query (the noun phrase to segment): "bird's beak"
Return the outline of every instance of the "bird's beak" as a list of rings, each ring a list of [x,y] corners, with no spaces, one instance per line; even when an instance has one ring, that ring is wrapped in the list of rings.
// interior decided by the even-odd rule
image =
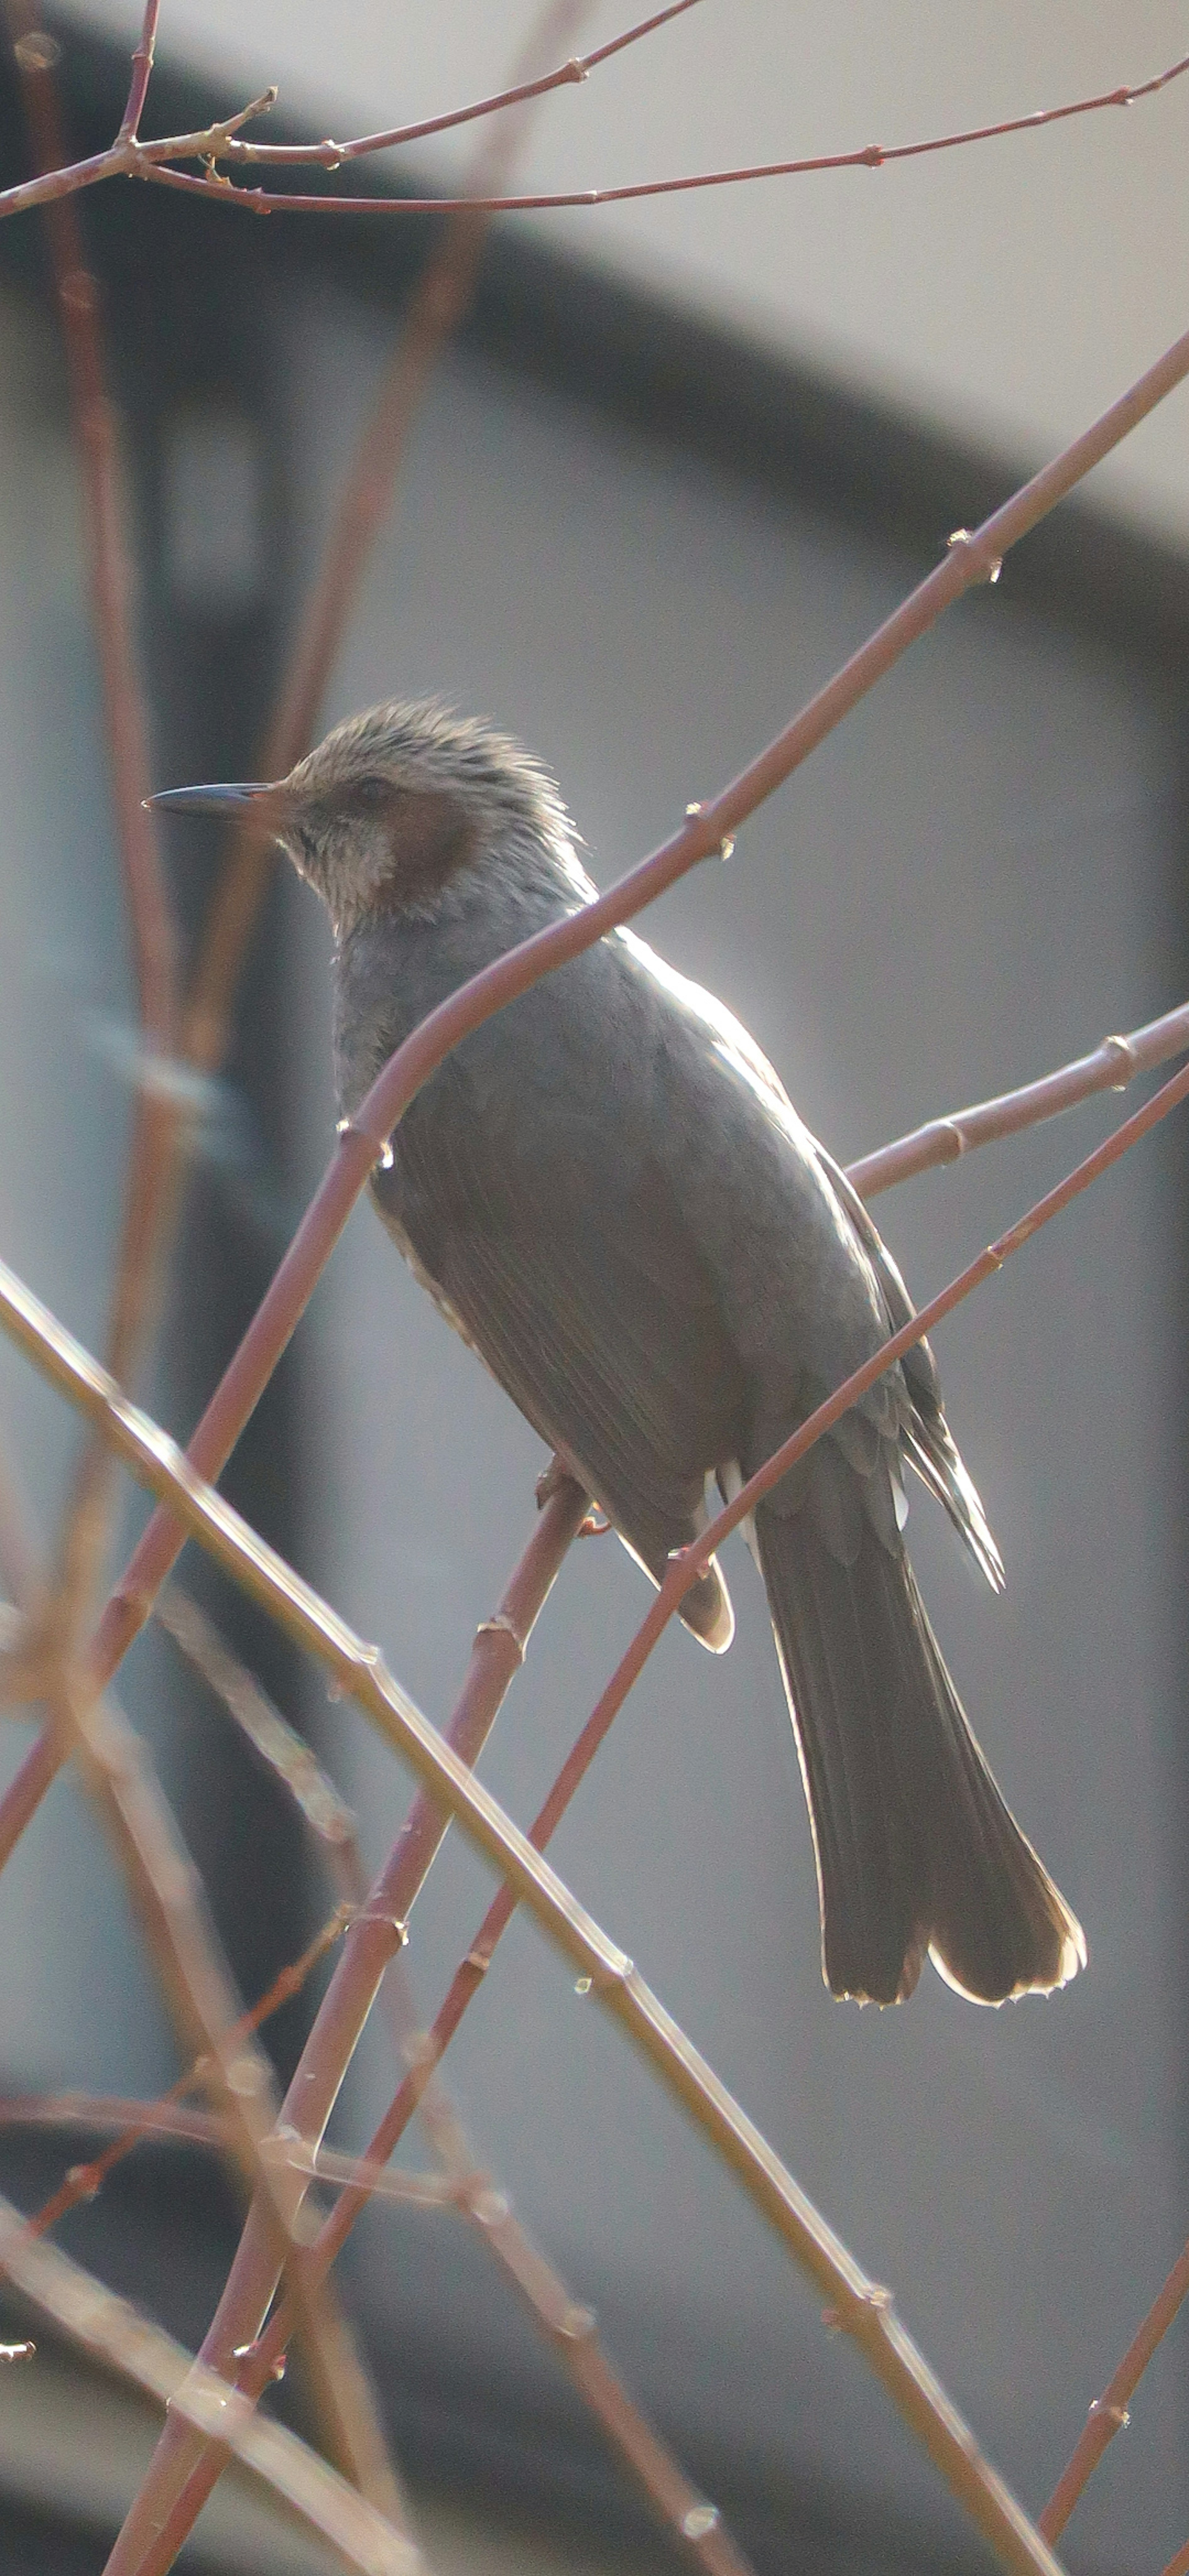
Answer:
[[[280,818],[284,795],[283,784],[267,783],[240,783],[179,787],[158,792],[143,800],[146,808],[187,814],[245,819],[254,810],[262,822]]]

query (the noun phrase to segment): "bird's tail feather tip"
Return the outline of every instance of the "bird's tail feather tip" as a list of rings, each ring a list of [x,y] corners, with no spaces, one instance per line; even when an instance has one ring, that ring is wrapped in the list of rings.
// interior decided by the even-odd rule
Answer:
[[[836,1996],[890,2005],[911,1995],[928,1956],[948,1985],[968,1999],[986,2004],[1059,1989],[1087,1963],[1083,1930],[1008,1809],[972,1734],[937,1646],[909,1566],[865,1530],[853,1563],[835,1558],[808,1515],[756,1515],[763,1566],[809,1803],[818,1871],[825,1983]]]
[[[1062,1989],[1089,1964],[1088,1946],[1081,1926],[1061,1899],[1062,1914],[1055,1956],[1022,1971],[1016,1981],[1000,1993],[982,1992],[953,1968],[938,1944],[931,1942],[928,1955],[941,1980],[967,2001],[993,2008],[1032,1995],[1046,1998]]]

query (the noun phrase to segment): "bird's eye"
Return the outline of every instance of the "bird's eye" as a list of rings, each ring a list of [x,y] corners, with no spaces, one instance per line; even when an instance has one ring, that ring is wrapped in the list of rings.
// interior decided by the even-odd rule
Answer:
[[[390,782],[377,775],[369,775],[358,781],[353,792],[353,799],[364,809],[373,810],[382,804],[391,791]]]

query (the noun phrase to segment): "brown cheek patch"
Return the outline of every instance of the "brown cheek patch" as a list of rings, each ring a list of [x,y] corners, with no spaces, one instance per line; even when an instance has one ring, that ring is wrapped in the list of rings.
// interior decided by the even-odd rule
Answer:
[[[389,904],[396,907],[432,896],[466,865],[474,852],[475,829],[455,800],[440,794],[411,792],[394,797],[387,834],[392,866],[373,898],[380,905]]]

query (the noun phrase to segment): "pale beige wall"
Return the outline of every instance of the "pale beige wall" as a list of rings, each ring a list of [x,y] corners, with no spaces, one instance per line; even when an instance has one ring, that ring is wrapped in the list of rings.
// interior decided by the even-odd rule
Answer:
[[[1076,431],[1188,324],[1189,204],[1184,187],[1189,77],[1156,100],[935,160],[532,219],[584,256],[651,282],[789,352],[803,352],[951,427],[1038,457]],[[686,17],[546,104],[525,166],[534,186],[559,189],[909,139],[1136,82],[1164,68],[1189,47],[1189,14],[1177,0],[946,0],[706,0]],[[437,111],[498,87],[538,0],[436,0],[432,9],[306,0],[168,0],[160,51],[227,74],[229,97],[274,78],[291,113],[368,130]],[[1102,498],[1182,540],[1189,537],[1188,394],[1179,394],[1097,478]],[[132,39],[139,0],[73,0],[82,12]],[[600,0],[585,19],[589,44],[631,22],[635,0]],[[424,171],[439,181],[458,166],[468,140],[420,147]]]

